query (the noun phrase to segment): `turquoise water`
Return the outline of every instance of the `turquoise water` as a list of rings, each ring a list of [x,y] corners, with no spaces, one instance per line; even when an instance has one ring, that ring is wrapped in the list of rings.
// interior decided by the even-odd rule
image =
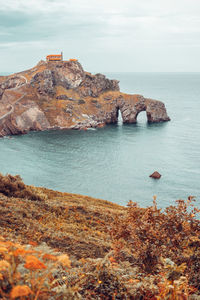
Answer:
[[[200,140],[199,136],[200,130],[200,73],[116,73],[106,75],[110,78],[120,79],[121,91],[140,94],[165,102],[171,122],[147,125],[145,112],[139,113],[137,125],[122,125],[121,119],[117,125],[111,125],[101,129],[84,131],[55,131],[36,133],[8,138],[0,139],[0,172],[5,173],[20,174],[26,183],[39,186],[43,186],[62,191],[82,194],[105,199],[124,205],[130,200],[137,201],[142,207],[152,204],[152,195],[157,195],[159,207],[166,207],[177,199],[185,199],[190,195],[196,195],[197,203],[200,207],[200,158],[199,154]],[[155,169],[162,174],[161,180],[154,180],[148,177]]]

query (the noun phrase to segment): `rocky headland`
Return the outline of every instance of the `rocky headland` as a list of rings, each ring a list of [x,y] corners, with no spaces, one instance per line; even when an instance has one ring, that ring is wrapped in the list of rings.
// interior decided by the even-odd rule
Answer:
[[[140,95],[131,95],[120,92],[119,83],[117,80],[111,80],[100,74],[93,75],[83,70],[81,64],[77,61],[65,61],[51,62],[40,61],[34,68],[18,73],[7,76],[0,76],[0,136],[23,134],[33,130],[38,131],[54,129],[86,129],[92,127],[101,127],[107,124],[117,124],[119,111],[121,112],[123,123],[136,123],[138,114],[142,111],[146,111],[148,123],[170,121],[164,103],[154,100],[145,98]]]

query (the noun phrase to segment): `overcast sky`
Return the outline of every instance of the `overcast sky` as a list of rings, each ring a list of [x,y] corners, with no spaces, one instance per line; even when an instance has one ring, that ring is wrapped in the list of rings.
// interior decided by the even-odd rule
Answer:
[[[33,66],[48,54],[64,52],[64,58],[78,58],[86,71],[97,72],[159,72],[196,72],[200,71],[200,0],[54,0],[0,0],[0,72],[14,72],[23,70]]]

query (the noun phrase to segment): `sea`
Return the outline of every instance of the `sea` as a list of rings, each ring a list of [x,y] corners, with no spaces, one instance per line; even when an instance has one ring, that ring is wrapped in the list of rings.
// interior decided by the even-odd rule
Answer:
[[[200,208],[200,73],[117,73],[105,73],[109,79],[116,79],[120,81],[120,88],[122,92],[142,95],[149,98],[160,100],[164,102],[171,121],[157,124],[148,124],[145,111],[139,114],[137,124],[123,125],[121,115],[117,125],[109,125],[103,128],[80,131],[67,130],[59,131],[32,132],[26,135],[7,137],[0,139],[0,172],[4,174],[20,174],[26,184],[45,187],[59,191],[86,195],[111,201],[124,206],[131,200],[143,207],[152,205],[153,196],[157,197],[158,207],[163,208],[175,204],[175,201],[181,199],[186,200],[190,195],[195,196],[196,206]],[[158,180],[153,179],[148,176],[156,170],[163,176]]]

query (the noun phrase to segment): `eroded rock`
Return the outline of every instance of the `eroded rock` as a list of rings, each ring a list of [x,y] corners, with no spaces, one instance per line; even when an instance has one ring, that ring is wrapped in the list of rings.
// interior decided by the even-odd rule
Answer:
[[[123,123],[136,123],[138,114],[142,111],[146,111],[148,122],[161,122],[170,120],[167,114],[164,103],[154,100],[145,98],[140,95],[130,95],[120,92],[119,87],[119,82],[116,80],[111,80],[107,78],[102,74],[93,75],[84,71],[81,65],[78,61],[48,62],[41,61],[38,65],[31,69],[23,72],[0,78],[0,136],[26,133],[32,130],[42,130],[59,128],[78,129],[84,129],[90,127],[101,127],[107,124],[114,124],[118,122],[119,111],[121,112]]]
[[[161,178],[161,174],[158,172],[156,171],[152,173],[149,177],[156,179],[160,179]]]
[[[18,128],[22,128],[21,129],[26,131],[35,130],[44,130],[51,126],[50,125],[46,118],[44,113],[35,105],[31,107],[19,116],[17,116],[16,120],[16,124]]]
[[[1,82],[0,83],[0,98],[1,98],[5,90],[10,89],[14,89],[19,87],[23,85],[24,85],[25,81],[25,79],[21,76],[14,75],[12,76],[8,76],[7,79]]]
[[[53,68],[54,73],[54,77],[56,85],[60,85],[67,89],[74,89],[80,86],[80,85],[83,81],[85,78],[85,73],[81,65],[78,61],[71,61],[67,62],[58,62]],[[52,64],[50,62],[50,68],[52,68]]]
[[[52,70],[46,69],[44,71],[36,73],[31,80],[30,84],[34,87],[37,87],[37,91],[42,95],[47,95],[54,96],[55,94],[55,81]]]
[[[85,96],[97,97],[102,93],[108,91],[119,91],[119,84],[118,86],[119,81],[115,80],[111,80],[107,79],[105,75],[101,74],[97,73],[99,74],[94,75],[87,73],[85,77],[85,79],[81,84],[82,89],[80,91],[82,95],[82,96],[87,97]]]

